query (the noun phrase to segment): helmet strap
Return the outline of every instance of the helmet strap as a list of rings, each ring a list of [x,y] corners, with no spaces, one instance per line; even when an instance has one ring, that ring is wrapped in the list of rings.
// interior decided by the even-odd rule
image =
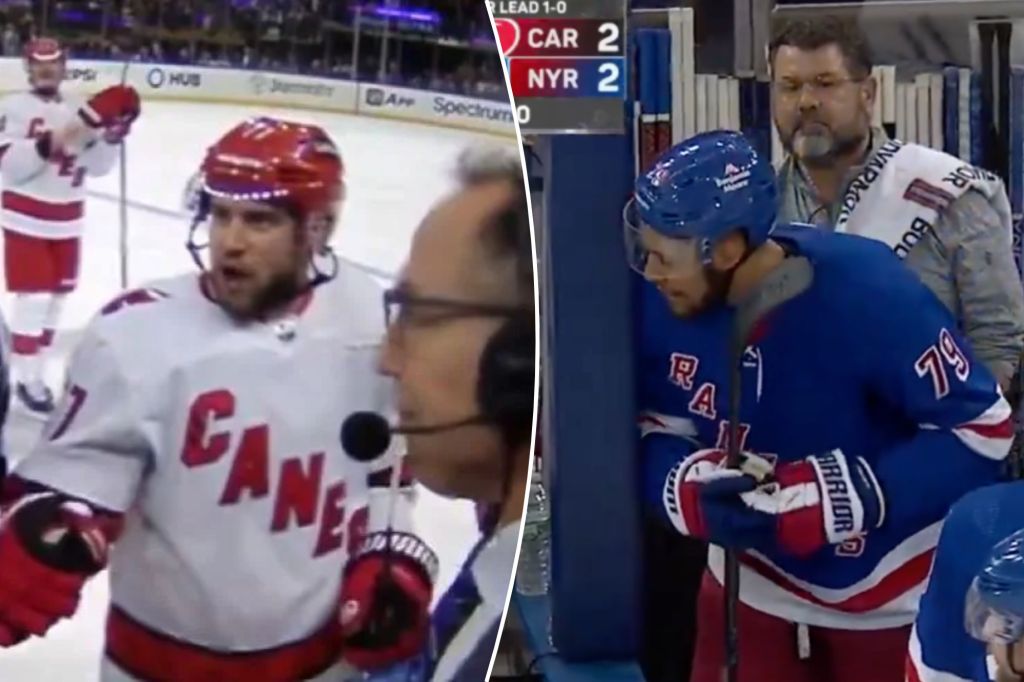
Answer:
[[[700,257],[702,264],[707,268],[711,268],[713,244],[710,238],[705,237],[701,239],[699,246]]]
[[[315,286],[331,280],[335,278],[338,272],[339,264],[338,257],[329,245],[322,252],[318,253],[314,252],[310,261],[310,268],[312,275],[310,282],[310,286]],[[321,262],[325,262],[327,266],[326,270],[321,267]]]
[[[708,238],[703,238],[699,246],[702,263],[704,267],[705,277],[708,284],[708,290],[701,307],[705,309],[714,307],[727,301],[736,273],[756,249],[751,248],[748,241],[747,247],[737,263],[727,271],[723,272],[712,267],[712,252],[715,244]]]

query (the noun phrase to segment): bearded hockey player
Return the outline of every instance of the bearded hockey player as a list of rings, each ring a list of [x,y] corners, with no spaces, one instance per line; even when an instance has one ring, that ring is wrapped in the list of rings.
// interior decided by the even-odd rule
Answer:
[[[344,189],[342,160],[333,142],[321,128],[261,117],[239,124],[210,148],[201,169],[198,211],[190,244],[198,262],[208,234],[210,269],[128,292],[106,306],[89,326],[70,364],[67,391],[36,449],[20,463],[6,490],[9,509],[0,528],[0,644],[12,645],[27,635],[42,635],[57,621],[74,613],[84,581],[109,563],[111,600],[101,680],[335,681],[349,669],[340,659],[368,669],[410,656],[424,644],[437,558],[408,532],[408,486],[399,487],[394,447],[371,461],[348,456],[339,445],[339,426],[356,411],[390,412],[390,387],[374,370],[383,328],[382,291],[367,275],[335,260],[326,244],[338,218]]]
[[[1024,482],[1011,482],[979,489],[966,496],[954,505],[943,527],[927,589],[921,601],[920,611],[911,637],[906,670],[907,682],[991,682],[991,658],[997,659],[1002,669],[996,680],[1020,680],[1024,670],[1024,555]]]
[[[53,394],[42,379],[45,350],[51,345],[65,298],[77,286],[79,247],[85,212],[85,178],[106,175],[116,162],[118,148],[141,111],[138,95],[130,86],[112,86],[86,99],[61,93],[67,54],[57,41],[41,37],[27,43],[24,56],[30,91],[9,95],[0,102],[0,172],[4,189],[0,199],[0,221],[4,236],[6,287],[15,294],[11,322],[17,398],[33,412],[47,413],[53,410]]]
[[[907,642],[943,519],[953,502],[969,490],[995,481],[1011,441],[1010,411],[991,374],[977,361],[942,304],[883,244],[863,238],[775,223],[775,190],[771,166],[738,133],[714,132],[693,137],[668,151],[636,183],[635,197],[625,212],[631,263],[646,279],[642,313],[645,496],[656,514],[683,535],[710,542],[709,565],[698,600],[696,657],[690,682],[719,682],[725,661],[723,547],[739,553],[739,679],[745,682],[895,682],[902,679]],[[737,428],[741,467],[726,467],[733,363],[739,373]]]

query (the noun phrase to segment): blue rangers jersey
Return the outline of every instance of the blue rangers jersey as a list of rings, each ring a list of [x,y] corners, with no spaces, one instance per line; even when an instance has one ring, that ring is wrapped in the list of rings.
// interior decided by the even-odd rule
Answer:
[[[927,590],[921,600],[920,611],[912,632],[907,665],[907,682],[990,682],[986,646],[967,634],[964,621],[965,599],[971,582],[982,568],[993,547],[1004,538],[1024,527],[1024,481],[991,486],[974,491],[955,504],[943,526]]]
[[[772,238],[794,256],[807,257],[814,271],[810,288],[779,306],[760,322],[741,362],[740,446],[776,462],[789,462],[839,449],[848,456],[862,456],[873,469],[885,496],[885,519],[882,527],[838,545],[828,545],[807,557],[787,555],[769,537],[763,550],[741,553],[740,600],[756,609],[796,623],[848,629],[880,629],[913,623],[944,517],[954,502],[968,491],[996,481],[1012,437],[1010,410],[992,377],[963,340],[947,310],[884,245],[870,240],[795,226],[777,226]],[[726,448],[730,343],[735,310],[724,306],[687,321],[674,318],[656,290],[647,284],[641,290],[641,422],[645,499],[665,520],[673,521],[662,499],[667,473],[695,448]],[[713,545],[709,554],[709,569],[722,582],[723,554]]]

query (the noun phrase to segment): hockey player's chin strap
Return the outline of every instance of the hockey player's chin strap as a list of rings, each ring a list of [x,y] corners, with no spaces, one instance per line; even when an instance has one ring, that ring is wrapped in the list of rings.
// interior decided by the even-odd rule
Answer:
[[[719,303],[727,302],[736,273],[739,269],[753,254],[757,249],[748,247],[734,267],[724,273],[712,268],[709,255],[704,257],[704,264],[705,274],[708,284],[708,291],[703,302],[705,310]],[[786,259],[794,255],[792,249],[782,242],[774,242],[783,249]],[[707,247],[702,246],[702,252],[710,253]]]
[[[748,259],[755,249],[748,248],[737,263],[730,269],[724,272],[713,268],[709,257],[704,257],[704,267],[705,277],[708,285],[708,289],[702,302],[702,309],[707,310],[727,302],[736,272]]]

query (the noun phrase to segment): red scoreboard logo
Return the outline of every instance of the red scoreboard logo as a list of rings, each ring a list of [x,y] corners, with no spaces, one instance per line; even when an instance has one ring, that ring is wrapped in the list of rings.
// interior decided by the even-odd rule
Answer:
[[[620,24],[614,21],[585,19],[550,19],[529,17],[521,19],[499,18],[494,20],[499,45],[504,57],[577,57],[620,56],[622,52],[622,30]]]
[[[499,18],[494,20],[499,46],[504,57],[510,56],[514,52],[518,45],[521,37],[521,32],[517,22],[515,20],[503,18]]]

